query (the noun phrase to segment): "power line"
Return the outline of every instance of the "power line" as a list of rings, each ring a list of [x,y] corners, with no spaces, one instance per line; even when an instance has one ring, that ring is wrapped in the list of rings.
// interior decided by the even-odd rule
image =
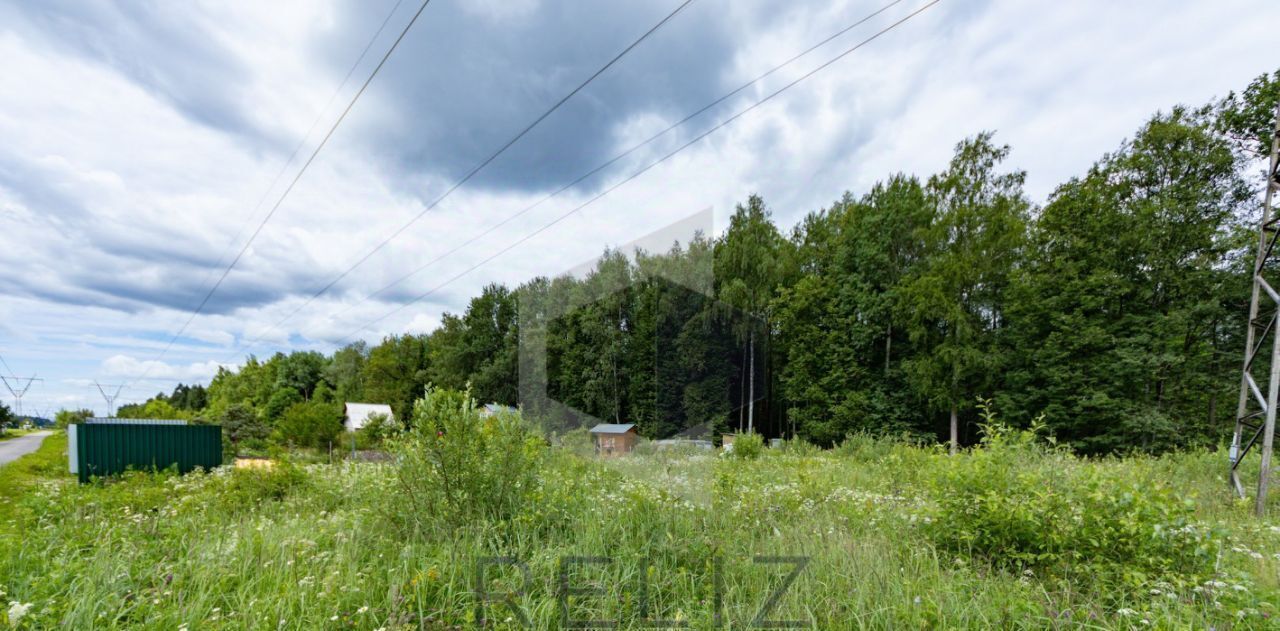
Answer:
[[[402,4],[404,0],[397,0],[324,105],[320,109],[305,133],[303,134],[287,159],[281,166],[251,211],[245,218],[237,232],[222,250],[214,267],[220,267],[228,252],[237,243],[252,219],[262,207],[285,173],[294,162],[299,153],[320,123],[329,109],[345,87]],[[212,270],[201,284],[207,284],[212,275]]]
[[[942,1],[932,0],[913,12],[884,28],[796,79],[790,82],[658,159],[534,231],[424,293],[369,322],[339,341],[335,346],[340,346],[359,333],[431,295],[473,271],[515,248],[557,224],[679,153],[760,106],[899,26]]]
[[[534,203],[409,272],[343,309],[330,317],[341,316],[360,304],[396,286],[437,263],[468,247],[502,227],[533,210],[665,135],[759,82],[853,29],[863,24],[903,1],[894,0],[888,4],[836,32],[819,42],[734,89],[639,143],[634,145],[571,181]]]
[[[218,279],[179,330],[169,341],[163,350],[155,359],[155,362],[163,358],[202,310],[277,211],[298,182],[333,135],[359,99],[416,22],[431,0],[423,0],[419,8],[390,47],[319,143],[272,207],[231,262],[223,271]],[[147,371],[132,383],[136,383],[145,378]]]
[[[691,4],[695,0],[686,0],[586,79],[494,152],[474,167],[416,215],[398,228],[308,298],[265,332],[245,345],[240,345],[234,352],[238,353],[241,348],[251,347],[331,289],[424,217],[428,213],[492,162],[565,103],[615,64]]]

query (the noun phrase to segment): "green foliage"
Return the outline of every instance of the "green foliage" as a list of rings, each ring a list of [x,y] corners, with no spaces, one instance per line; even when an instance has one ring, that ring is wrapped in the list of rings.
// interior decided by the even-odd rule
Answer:
[[[972,556],[1009,570],[1033,569],[1084,581],[1113,582],[1131,589],[1141,588],[1157,578],[1191,586],[1211,575],[1222,544],[1221,534],[1194,521],[1195,502],[1161,479],[1136,478],[1128,472],[1100,466],[1083,466],[1079,461],[1039,440],[1040,424],[1020,431],[997,423],[988,409],[984,409],[983,442],[968,453],[946,460],[934,482],[934,500],[926,533],[939,547],[961,555]]]
[[[385,440],[393,436],[401,429],[401,425],[394,423],[386,414],[371,414],[360,429],[356,431],[358,443],[363,449],[380,447]]]
[[[1086,176],[1063,185],[1054,194],[1032,231],[1030,254],[1014,284],[1008,310],[1011,332],[1006,342],[1019,351],[1006,373],[1001,403],[1017,418],[1027,419],[1042,411],[1058,436],[1080,452],[1101,453],[1130,449],[1158,451],[1216,438],[1221,429],[1213,415],[1225,400],[1233,400],[1239,385],[1239,365],[1223,357],[1244,347],[1239,324],[1248,294],[1246,257],[1251,237],[1241,237],[1249,197],[1241,166],[1226,140],[1213,132],[1206,114],[1179,108],[1152,118],[1133,139],[1095,165]]]
[[[292,492],[300,491],[299,487],[305,485],[308,478],[299,466],[285,458],[272,460],[270,467],[234,469],[224,474],[217,497],[222,509],[228,511],[251,511],[261,502],[280,501]]]
[[[296,389],[289,387],[283,387],[275,390],[261,409],[261,415],[265,423],[269,426],[277,424],[288,409],[295,405],[303,402],[303,396]]]
[[[121,414],[221,418],[234,405],[244,406],[272,426],[299,401],[387,403],[405,423],[426,383],[473,392],[483,403],[524,404],[526,417],[553,434],[578,424],[538,401],[518,401],[521,375],[543,377],[554,400],[596,418],[633,423],[646,438],[666,438],[698,425],[714,433],[754,430],[767,437],[794,436],[832,447],[851,433],[946,438],[952,419],[960,442],[976,441],[976,395],[995,398],[1013,421],[1024,425],[1040,414],[1064,444],[1081,453],[1159,452],[1220,443],[1238,386],[1238,363],[1252,260],[1257,159],[1268,150],[1280,77],[1276,71],[1208,107],[1174,107],[1153,117],[1085,172],[1056,188],[1043,209],[1033,208],[1023,192],[1024,172],[1007,166],[1011,151],[984,132],[958,143],[948,167],[936,174],[894,174],[805,217],[788,235],[780,231],[762,197],[753,194],[735,207],[723,236],[700,235],[658,253],[607,250],[586,275],[533,279],[515,289],[492,283],[428,335],[391,335],[372,347],[356,342],[327,357],[314,352],[276,353],[264,361],[252,356],[237,370],[221,369],[208,388],[181,385]],[[546,347],[546,361],[518,362],[521,333],[532,348]]]
[[[395,417],[404,420],[412,416],[414,403],[427,383],[428,356],[425,336],[409,335],[393,336],[386,337],[378,346],[372,349],[365,363],[364,392],[367,402],[389,404]]]
[[[960,143],[947,171],[930,178],[927,188],[929,202],[936,208],[933,222],[926,231],[925,260],[914,269],[901,294],[901,304],[917,354],[906,362],[905,373],[917,392],[937,410],[949,410],[953,418],[975,396],[994,386],[1004,359],[998,345],[1010,275],[1021,253],[1030,205],[1022,192],[1025,172],[998,173],[997,168],[1009,155],[1010,147],[992,144],[992,133],[984,133]],[[958,427],[953,424],[950,437],[953,445],[959,440]]]
[[[233,404],[215,420],[222,428],[224,436],[230,444],[232,458],[236,454],[241,446],[252,448],[260,447],[262,442],[269,433],[270,429],[248,406],[240,404]]]
[[[530,499],[538,487],[546,449],[544,442],[525,425],[518,413],[499,413],[481,417],[469,393],[428,387],[424,397],[416,403],[409,430],[391,442],[391,447],[400,462],[397,473],[409,500],[398,513],[403,520],[418,527],[475,525],[484,522],[501,522],[514,518]]]
[[[80,423],[89,418],[93,417],[93,411],[87,409],[73,410],[61,409],[55,415],[55,424],[60,429],[65,429],[68,425]]]
[[[4,403],[0,403],[0,431],[16,423],[16,418],[8,406]]]
[[[333,404],[315,401],[295,403],[285,411],[276,427],[280,442],[297,446],[319,448],[326,448],[343,432],[342,415],[339,407]]]
[[[731,449],[726,452],[732,458],[743,460],[753,460],[758,458],[764,453],[764,440],[761,434],[755,433],[735,434]]]
[[[1264,158],[1269,155],[1274,131],[1277,103],[1280,103],[1280,69],[1270,75],[1264,74],[1252,81],[1242,93],[1231,93],[1217,105],[1216,128],[1233,140],[1240,150],[1256,158]]]
[[[561,628],[559,559],[584,556],[610,556],[610,565],[569,566],[570,587],[601,588],[601,594],[569,600],[571,618],[620,620],[619,628],[643,627],[636,589],[643,579],[653,618],[682,619],[693,629],[745,628],[791,567],[758,563],[758,556],[801,555],[810,560],[778,602],[774,619],[803,621],[808,628],[941,629],[1142,628],[1171,629],[1269,629],[1280,602],[1274,579],[1280,535],[1222,494],[1221,455],[1205,450],[1118,459],[1075,459],[1012,429],[990,433],[987,445],[951,458],[935,449],[887,439],[865,459],[824,452],[739,460],[680,450],[603,461],[554,448],[539,459],[539,483],[510,519],[475,518],[455,529],[443,510],[416,514],[428,532],[402,532],[414,508],[397,462],[294,466],[282,461],[272,469],[219,470],[182,476],[134,472],[97,484],[81,485],[65,472],[65,436],[50,436],[38,452],[0,468],[0,590],[6,600],[32,604],[23,622],[31,629],[228,628],[344,628],[474,628],[476,558],[506,556],[526,563],[532,580],[516,602],[538,629]],[[1088,554],[1056,564],[1020,565],[935,544],[935,507],[953,487],[938,483],[965,460],[983,457],[981,451],[1000,451],[1004,464],[984,468],[1002,481],[1024,474],[1035,481],[1064,470],[1049,490],[1085,502],[1084,525],[1049,532],[1080,541],[1090,532],[1100,543],[1080,543]],[[1151,523],[1175,523],[1183,516],[1214,553],[1209,576],[1186,569],[1202,567],[1202,558],[1186,544],[1164,544],[1146,534]],[[1178,491],[1196,505],[1184,515],[1178,503],[1124,495],[1135,484],[1177,479]],[[524,585],[519,569],[493,567],[488,575],[495,592]],[[724,599],[718,625],[711,604],[718,579]],[[496,601],[487,610],[491,617],[510,613]]]

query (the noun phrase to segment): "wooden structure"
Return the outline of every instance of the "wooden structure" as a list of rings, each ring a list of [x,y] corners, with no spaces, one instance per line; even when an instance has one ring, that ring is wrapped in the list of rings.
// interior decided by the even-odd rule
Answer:
[[[634,450],[638,437],[634,424],[598,424],[590,430],[595,448],[597,454],[606,457],[613,457],[627,454]]]

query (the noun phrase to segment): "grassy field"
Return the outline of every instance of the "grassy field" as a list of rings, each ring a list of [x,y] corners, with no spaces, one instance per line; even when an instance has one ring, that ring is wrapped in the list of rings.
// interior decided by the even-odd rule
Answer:
[[[282,464],[272,469],[221,470],[184,477],[138,473],[81,487],[63,473],[65,440],[60,434],[0,473],[0,601],[21,607],[17,628],[118,629],[474,629],[481,615],[495,628],[565,628],[565,619],[621,620],[621,627],[666,626],[747,629],[793,571],[795,577],[763,621],[794,621],[815,629],[1275,628],[1280,608],[1280,525],[1250,517],[1247,505],[1227,498],[1222,455],[1205,453],[1083,461],[1010,431],[982,447],[952,458],[935,447],[858,437],[829,452],[802,445],[725,457],[705,452],[644,453],[607,461],[519,436],[509,443],[499,427],[486,426],[477,435],[436,427],[398,446],[396,463]]]
[[[0,441],[8,440],[32,433],[39,430],[13,429],[0,429]]]

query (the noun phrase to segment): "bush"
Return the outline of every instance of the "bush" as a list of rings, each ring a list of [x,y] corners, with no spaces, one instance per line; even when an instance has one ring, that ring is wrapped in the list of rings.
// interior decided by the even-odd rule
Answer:
[[[425,520],[440,519],[448,527],[504,521],[516,516],[537,486],[546,453],[546,444],[524,424],[518,412],[503,412],[483,417],[477,411],[475,401],[465,392],[428,388],[424,397],[416,402],[409,431],[392,441],[392,450],[399,459],[398,475],[408,498],[404,504],[411,522],[423,525]]]
[[[380,447],[384,441],[396,431],[397,426],[387,414],[372,414],[366,420],[365,425],[355,432],[357,436],[357,445],[363,449],[367,449]]]
[[[327,448],[342,432],[343,428],[341,414],[335,405],[312,401],[294,404],[285,411],[277,426],[277,431],[282,442],[304,447]]]
[[[746,434],[737,434],[733,440],[732,447],[728,452],[731,457],[748,460],[756,459],[763,453],[764,447],[764,441],[762,436],[757,433],[748,433]]]
[[[1193,580],[1211,573],[1218,549],[1217,533],[1193,522],[1194,504],[1157,479],[1136,479],[1127,472],[1096,465],[1085,466],[1071,455],[1037,440],[1037,425],[1028,430],[1013,430],[995,423],[988,410],[982,446],[958,457],[941,457],[942,474],[934,481],[935,502],[926,531],[940,548],[981,558],[1003,569],[1036,568],[1089,581],[1116,580],[1137,588],[1156,578]]]
[[[222,478],[223,486],[215,496],[226,511],[248,510],[265,501],[278,501],[283,499],[295,488],[306,482],[306,473],[286,458],[271,461],[271,465],[265,468],[233,469]]]

